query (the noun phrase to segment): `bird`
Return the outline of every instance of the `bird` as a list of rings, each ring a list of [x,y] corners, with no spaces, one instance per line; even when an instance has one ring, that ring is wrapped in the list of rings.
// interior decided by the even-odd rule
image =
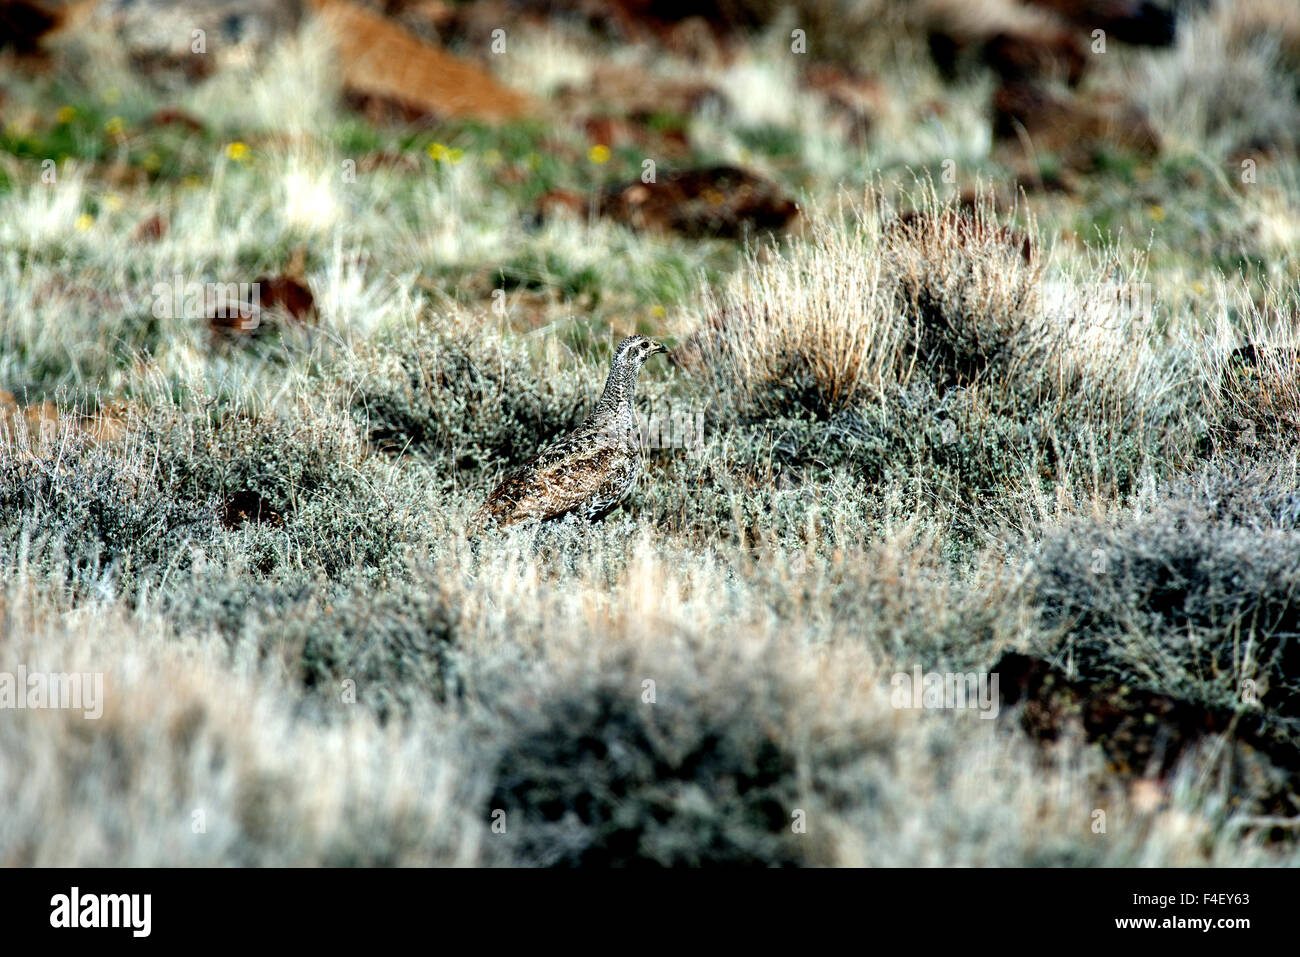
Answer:
[[[642,467],[640,432],[634,406],[635,387],[642,366],[652,355],[669,352],[661,343],[643,335],[625,337],[614,352],[604,390],[590,416],[576,429],[553,442],[525,464],[507,475],[472,516],[471,523],[477,529],[553,520],[573,516],[591,523],[601,518],[619,504],[632,490]]]

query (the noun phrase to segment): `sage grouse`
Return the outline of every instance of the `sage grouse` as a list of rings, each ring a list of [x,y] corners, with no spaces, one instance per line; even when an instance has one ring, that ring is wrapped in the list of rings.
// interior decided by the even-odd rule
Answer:
[[[590,416],[574,431],[552,443],[530,461],[510,474],[492,491],[470,521],[477,528],[489,525],[503,526],[530,521],[543,521],[573,515],[593,522],[615,507],[631,490],[642,467],[640,432],[633,403],[635,385],[642,366],[651,355],[669,351],[658,342],[640,335],[623,338],[615,352],[604,391]]]

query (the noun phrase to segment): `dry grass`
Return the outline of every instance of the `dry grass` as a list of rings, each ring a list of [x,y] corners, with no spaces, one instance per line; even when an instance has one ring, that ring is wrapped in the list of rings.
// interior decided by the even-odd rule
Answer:
[[[848,230],[818,223],[811,241],[787,253],[770,247],[752,255],[728,289],[715,294],[707,292],[703,307],[707,317],[698,341],[701,368],[718,396],[761,414],[777,414],[787,401],[774,393],[789,389],[796,402],[804,401],[820,414],[829,414],[849,404],[858,393],[875,388],[892,375],[898,360],[904,333],[891,319],[892,300],[879,257],[866,253],[876,236],[868,221],[859,217]]]
[[[1203,371],[1202,380],[1206,385],[1206,401],[1214,411],[1217,437],[1225,447],[1245,447],[1252,450],[1291,447],[1300,431],[1300,342],[1297,338],[1297,303],[1293,295],[1273,291],[1261,305],[1249,301],[1239,304],[1243,318],[1239,323],[1221,323],[1215,348],[1202,353]]]

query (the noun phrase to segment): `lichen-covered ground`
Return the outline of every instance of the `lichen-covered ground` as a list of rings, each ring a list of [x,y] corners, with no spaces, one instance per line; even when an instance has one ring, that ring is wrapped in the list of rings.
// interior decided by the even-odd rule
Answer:
[[[1029,88],[1053,105],[1036,117],[976,51],[935,64],[945,5],[876,1],[753,9],[747,29],[663,32],[499,4],[440,39],[535,104],[517,120],[416,120],[355,108],[324,27],[312,20],[201,76],[161,76],[93,22],[54,35],[41,54],[0,58],[0,865],[227,864],[1294,865],[1300,862],[1300,478],[1300,342],[1300,20],[1283,0],[1183,6],[1172,45],[1081,42],[1088,69],[1073,89],[1048,66]],[[582,420],[598,396],[613,344],[638,331],[676,347],[646,366],[638,402],[657,435],[636,492],[604,522],[469,534],[465,520],[504,471]],[[102,712],[5,704],[23,674],[100,675]],[[978,707],[909,707],[898,674],[998,676],[996,693]],[[262,289],[257,319],[214,315],[209,290],[246,282]],[[756,178],[698,188],[673,174],[726,166]],[[750,208],[787,198],[800,215],[774,234]],[[647,195],[654,222],[625,215]],[[1005,4],[966,5],[995,21]],[[509,43],[490,51],[498,15]]]

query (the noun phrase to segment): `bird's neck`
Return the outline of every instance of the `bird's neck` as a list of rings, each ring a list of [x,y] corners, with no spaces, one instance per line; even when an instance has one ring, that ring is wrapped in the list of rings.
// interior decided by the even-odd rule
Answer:
[[[593,418],[608,418],[612,416],[623,416],[631,412],[638,371],[636,367],[616,361],[612,366],[603,392],[595,407]]]

